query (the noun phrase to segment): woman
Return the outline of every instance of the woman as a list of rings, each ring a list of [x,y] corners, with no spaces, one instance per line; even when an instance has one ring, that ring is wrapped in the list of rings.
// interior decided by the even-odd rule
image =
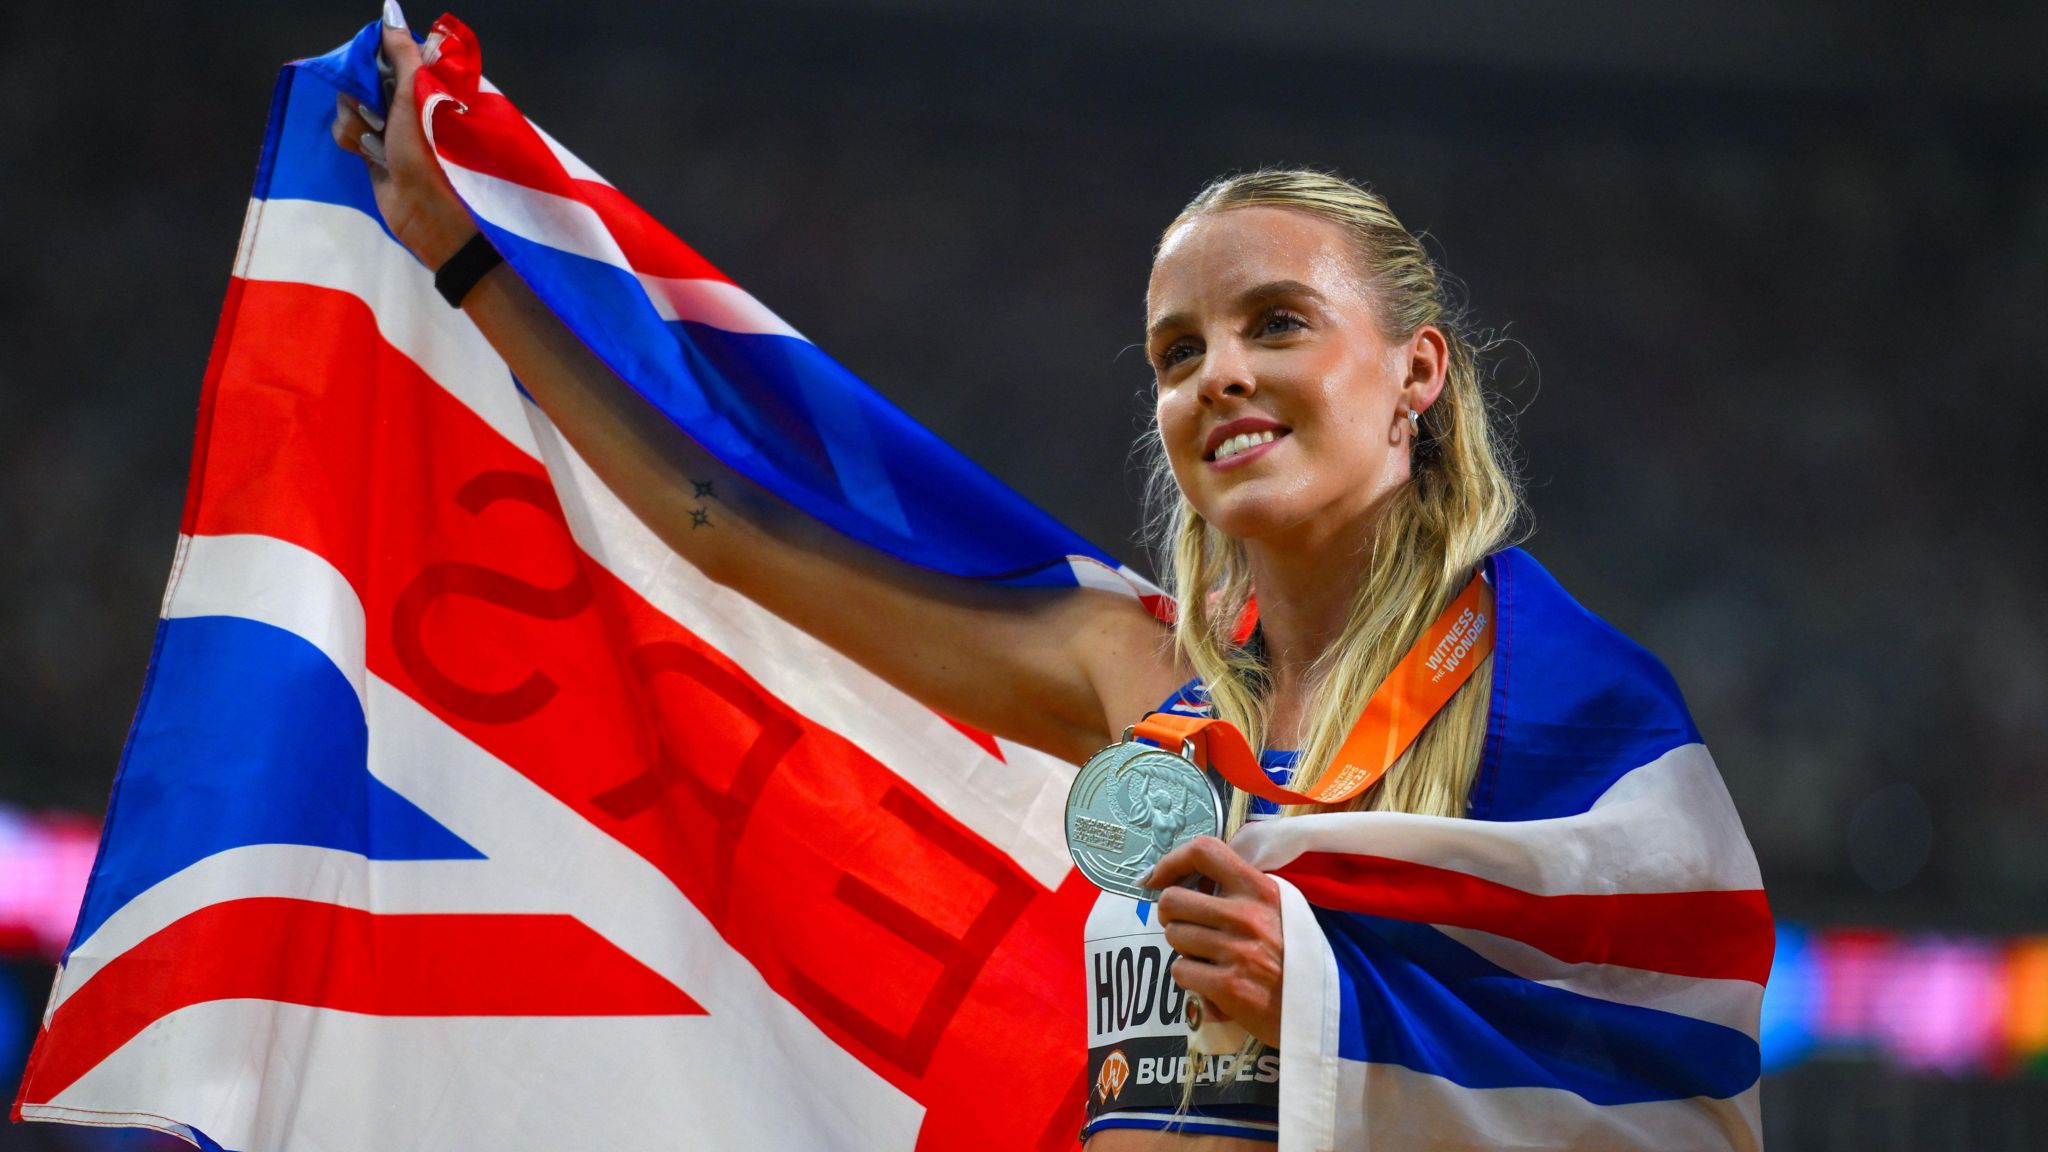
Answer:
[[[1152,710],[1211,708],[1266,752],[1267,771],[1303,790],[1321,775],[1375,691],[1517,523],[1518,497],[1489,430],[1474,353],[1445,308],[1442,281],[1418,243],[1374,195],[1324,174],[1282,170],[1223,180],[1204,190],[1164,232],[1147,289],[1146,348],[1157,381],[1157,444],[1172,497],[1170,574],[1181,617],[1168,628],[1128,597],[1088,589],[1059,592],[974,585],[889,560],[825,530],[724,469],[630,391],[502,265],[461,288],[460,304],[599,476],[678,554],[940,712],[1077,763]],[[1284,960],[1280,886],[1221,840],[1204,837],[1171,852],[1149,879],[1157,887],[1200,876],[1207,885],[1167,888],[1155,912],[1106,894],[1090,919],[1091,962],[1116,954],[1143,976],[1147,951],[1172,988],[1147,1002],[1154,1033],[1124,1022],[1092,1022],[1090,1151],[1257,1147],[1276,1137],[1272,1063],[1253,1056],[1227,1085],[1197,1084],[1187,1114],[1176,1117],[1186,1068],[1149,1077],[1158,1093],[1126,1092],[1135,1040],[1179,1043],[1184,991],[1234,1019],[1265,1049],[1280,1045]],[[383,43],[397,80],[389,125],[343,98],[333,129],[338,145],[365,156],[386,224],[430,269],[476,259],[476,227],[423,141],[411,103],[420,54],[391,4]],[[1442,817],[1464,817],[1487,728],[1492,666],[1485,659],[1381,780],[1349,805]],[[710,477],[729,507],[711,532],[692,522],[689,480]],[[1230,825],[1274,814],[1272,805],[1237,794]],[[1257,632],[1235,638],[1255,592]]]

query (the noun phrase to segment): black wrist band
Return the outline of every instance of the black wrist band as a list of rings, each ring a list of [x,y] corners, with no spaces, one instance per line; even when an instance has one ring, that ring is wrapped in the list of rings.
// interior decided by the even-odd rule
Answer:
[[[459,309],[463,300],[479,281],[502,261],[502,256],[482,233],[478,233],[472,237],[435,272],[435,287],[450,305]]]

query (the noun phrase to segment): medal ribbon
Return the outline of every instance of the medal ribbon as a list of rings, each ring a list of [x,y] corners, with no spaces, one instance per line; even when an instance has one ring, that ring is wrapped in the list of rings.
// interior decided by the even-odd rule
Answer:
[[[1323,776],[1305,793],[1274,784],[1260,766],[1244,734],[1227,720],[1154,712],[1133,727],[1133,735],[1172,750],[1192,742],[1197,762],[1208,765],[1240,790],[1282,804],[1340,805],[1353,799],[1378,782],[1493,649],[1496,626],[1493,592],[1482,576],[1476,573],[1373,694]]]

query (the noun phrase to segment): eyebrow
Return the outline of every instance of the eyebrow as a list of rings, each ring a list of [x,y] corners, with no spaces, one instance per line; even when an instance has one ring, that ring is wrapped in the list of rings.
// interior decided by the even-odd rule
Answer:
[[[1284,279],[1265,283],[1247,290],[1238,297],[1238,306],[1245,307],[1260,304],[1275,298],[1300,295],[1321,303],[1324,299],[1323,294],[1311,286],[1298,280]],[[1177,312],[1160,317],[1147,327],[1148,339],[1155,338],[1163,331],[1184,325],[1189,319],[1189,313]]]

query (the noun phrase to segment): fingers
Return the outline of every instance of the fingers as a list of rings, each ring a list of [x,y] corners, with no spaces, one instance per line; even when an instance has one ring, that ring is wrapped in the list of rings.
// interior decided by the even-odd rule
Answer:
[[[337,113],[331,127],[331,133],[337,145],[345,150],[382,163],[381,143],[374,134],[382,129],[382,125],[371,111],[345,94],[337,94]],[[375,142],[375,152],[366,147],[366,141]]]
[[[382,52],[393,71],[393,87],[391,104],[394,109],[411,102],[414,76],[420,65],[420,47],[413,39],[410,31],[402,25],[393,28],[388,22],[382,30]]]
[[[1277,937],[1279,933],[1279,915],[1277,906],[1241,896],[1226,896],[1203,893],[1183,888],[1173,888],[1163,892],[1158,904],[1158,916],[1162,926],[1168,928],[1181,924],[1200,926],[1241,937]]]
[[[1170,971],[1173,979],[1182,989],[1199,996],[1242,1024],[1256,1036],[1270,1044],[1278,1042],[1278,1019],[1283,985],[1277,972],[1267,976],[1253,976],[1240,966],[1211,964],[1183,956],[1173,962]]]
[[[1277,999],[1277,992],[1281,985],[1281,975],[1277,964],[1267,964],[1263,958],[1252,958],[1246,963],[1216,963],[1185,955],[1173,960],[1169,970],[1171,977],[1182,988],[1223,1005],[1231,1016],[1240,1016],[1246,1007],[1256,1011],[1258,1006]]]
[[[1170,973],[1175,983],[1188,992],[1199,995],[1269,1045],[1278,1044],[1285,977],[1284,950],[1277,937],[1247,937],[1197,924],[1173,924],[1166,927],[1166,938],[1179,955],[1171,962]]]
[[[1277,888],[1269,878],[1249,864],[1224,842],[1213,837],[1198,837],[1168,852],[1142,882],[1148,888],[1167,888],[1192,875],[1199,875],[1214,881],[1217,893],[1226,896],[1245,896],[1277,904]]]
[[[1178,955],[1172,970],[1178,980],[1183,974],[1198,980],[1218,979],[1221,972],[1231,979],[1244,981],[1246,986],[1270,987],[1279,985],[1283,970],[1283,952],[1275,942],[1255,936],[1246,936],[1200,924],[1176,923],[1167,927],[1164,938]],[[1241,998],[1245,993],[1243,988],[1233,987],[1230,993]],[[1208,991],[1197,987],[1183,981],[1183,986],[1195,991]]]
[[[1186,920],[1166,924],[1164,934],[1167,943],[1180,955],[1210,964],[1227,963],[1236,958],[1239,947],[1247,942],[1245,937],[1215,926]]]

